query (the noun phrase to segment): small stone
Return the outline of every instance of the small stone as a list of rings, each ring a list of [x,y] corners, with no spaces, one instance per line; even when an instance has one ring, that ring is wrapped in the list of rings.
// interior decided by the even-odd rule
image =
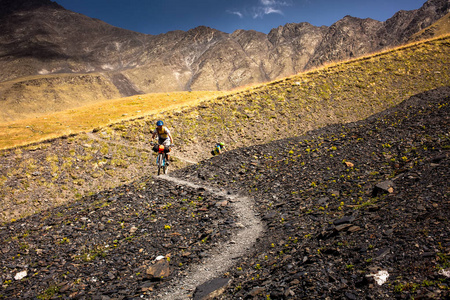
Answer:
[[[226,200],[222,200],[224,201],[220,201],[215,204],[217,208],[218,207],[226,207],[228,205],[228,201]]]
[[[347,167],[351,168],[354,167],[354,164],[348,161],[347,161],[344,163],[348,166]]]
[[[389,248],[385,248],[380,250],[376,253],[376,259],[379,260],[383,258],[388,254],[390,253],[390,249]]]
[[[297,285],[301,283],[300,282],[298,279],[295,279],[290,282],[290,283],[293,287],[293,285]]]
[[[21,272],[20,272],[15,275],[14,278],[16,280],[20,280],[26,277],[27,276],[27,272],[26,270]]]
[[[158,261],[158,262],[151,266],[146,270],[146,275],[151,279],[161,280],[169,276],[170,274],[170,267],[168,262],[164,259]]]
[[[262,287],[256,287],[254,288],[250,291],[248,295],[252,297],[254,297],[258,295],[263,293],[265,289]]]
[[[333,224],[337,226],[338,225],[349,223],[352,223],[355,219],[354,217],[350,216],[345,216],[345,217],[333,221]]]
[[[393,229],[389,229],[385,231],[382,233],[386,236],[388,236],[392,235],[394,230]]]
[[[194,293],[193,298],[195,300],[207,300],[216,298],[220,296],[224,292],[231,282],[231,280],[227,278],[216,278],[209,281],[208,281],[197,287]]]
[[[422,255],[422,257],[426,258],[429,257],[435,257],[436,255],[436,253],[434,252],[424,252]]]
[[[379,194],[392,193],[393,193],[394,189],[393,190],[394,185],[393,181],[389,180],[379,183],[373,188],[372,195],[374,197],[378,196]]]
[[[238,222],[236,224],[235,222],[235,227],[240,228],[245,228],[245,225],[241,224],[243,223]]]
[[[444,276],[448,278],[450,278],[450,269],[441,269],[439,272],[439,274]]]
[[[388,276],[389,278],[389,273],[387,271],[383,270],[382,270],[375,274],[370,274],[366,276],[369,277],[373,277],[375,281],[376,281],[378,285],[380,285],[384,284],[387,280]]]
[[[357,226],[351,226],[348,230],[348,231],[353,233],[354,232],[360,231],[361,229],[361,227]]]
[[[343,224],[336,226],[335,230],[339,232],[342,231],[343,231],[352,226],[351,224]]]

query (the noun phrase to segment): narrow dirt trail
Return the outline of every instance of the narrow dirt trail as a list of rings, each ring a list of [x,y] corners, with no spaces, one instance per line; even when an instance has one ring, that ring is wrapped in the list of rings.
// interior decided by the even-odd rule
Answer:
[[[188,186],[195,189],[202,188],[213,194],[223,197],[228,200],[235,214],[238,218],[238,222],[241,229],[235,232],[228,241],[221,243],[212,250],[207,258],[199,264],[193,265],[186,271],[184,277],[175,279],[171,282],[169,286],[159,292],[156,298],[149,299],[164,299],[169,300],[190,299],[198,286],[208,281],[221,276],[233,265],[233,260],[243,256],[248,252],[262,234],[264,229],[262,222],[255,214],[253,207],[254,203],[252,199],[231,194],[226,191],[219,190],[166,175],[161,175],[160,178],[178,185]],[[88,131],[87,136],[91,139],[108,143],[136,149],[152,153],[152,149],[147,147],[139,147],[120,142],[106,140]],[[179,159],[192,164],[197,163],[178,156],[175,156]]]
[[[233,234],[229,240],[220,244],[212,250],[208,257],[202,263],[191,266],[184,277],[176,279],[166,288],[159,293],[156,299],[176,300],[183,299],[191,299],[196,287],[208,281],[221,276],[233,265],[233,260],[239,258],[248,252],[262,234],[264,229],[262,222],[255,214],[253,209],[254,203],[250,198],[231,195],[226,192],[199,185],[163,174],[160,178],[175,183],[173,184],[188,186],[192,188],[203,188],[214,194],[224,197],[229,201],[231,206],[241,225],[242,229]]]

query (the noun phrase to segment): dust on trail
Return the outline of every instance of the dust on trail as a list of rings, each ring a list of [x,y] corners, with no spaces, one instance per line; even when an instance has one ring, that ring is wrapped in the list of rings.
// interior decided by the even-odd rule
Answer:
[[[176,184],[198,189],[202,188],[212,193],[226,198],[231,204],[230,204],[241,225],[242,229],[234,233],[228,241],[221,243],[210,252],[210,256],[201,263],[189,267],[185,276],[181,278],[174,279],[172,283],[166,288],[159,292],[156,299],[174,300],[191,298],[196,287],[210,280],[223,275],[233,264],[233,259],[237,259],[249,252],[256,241],[262,234],[264,229],[261,220],[255,214],[253,209],[254,203],[250,198],[231,195],[224,191],[220,191],[209,187],[196,185],[196,184],[166,175],[163,175],[158,177]]]

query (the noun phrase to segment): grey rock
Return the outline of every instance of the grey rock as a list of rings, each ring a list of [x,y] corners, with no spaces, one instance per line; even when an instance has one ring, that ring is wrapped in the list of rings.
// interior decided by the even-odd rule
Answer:
[[[388,180],[383,182],[382,182],[375,185],[372,192],[372,196],[376,197],[377,196],[381,194],[392,193],[393,191],[394,186],[394,182],[390,180]]]
[[[351,223],[356,219],[352,216],[345,216],[345,217],[333,221],[333,224],[337,226],[338,225]]]
[[[195,300],[206,300],[213,299],[220,296],[229,285],[232,281],[228,278],[216,278],[209,281],[208,281],[197,287],[194,293],[193,298]]]

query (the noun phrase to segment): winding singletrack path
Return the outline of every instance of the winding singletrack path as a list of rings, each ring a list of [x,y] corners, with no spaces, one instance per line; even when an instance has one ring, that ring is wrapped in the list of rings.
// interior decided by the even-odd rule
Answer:
[[[228,200],[240,224],[242,224],[242,229],[234,233],[229,241],[220,244],[212,250],[208,258],[199,264],[189,267],[186,277],[175,279],[168,287],[161,291],[156,299],[177,300],[191,298],[196,287],[208,281],[221,276],[233,265],[233,260],[242,256],[248,252],[262,234],[264,229],[261,221],[255,214],[253,209],[254,203],[250,198],[231,195],[226,192],[203,186],[196,185],[196,184],[166,175],[163,175],[158,177],[178,185],[182,185],[194,188],[203,188],[214,194],[224,197]]]

